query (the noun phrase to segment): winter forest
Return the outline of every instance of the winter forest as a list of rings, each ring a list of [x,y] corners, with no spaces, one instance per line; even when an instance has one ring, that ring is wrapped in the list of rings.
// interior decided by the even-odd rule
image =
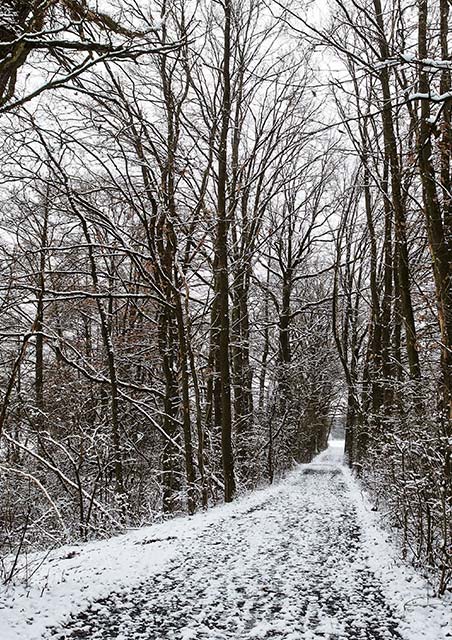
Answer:
[[[23,558],[71,544],[79,546],[156,523],[187,522],[221,503],[239,503],[275,486],[301,464],[315,494],[313,458],[327,449],[329,438],[345,439],[345,465],[397,542],[397,555],[426,576],[436,596],[447,596],[452,584],[452,11],[449,0],[100,0],[2,0],[0,10],[0,579],[6,588],[29,580],[34,570]],[[316,638],[381,638],[380,635],[312,635]],[[236,635],[210,638],[281,637]]]

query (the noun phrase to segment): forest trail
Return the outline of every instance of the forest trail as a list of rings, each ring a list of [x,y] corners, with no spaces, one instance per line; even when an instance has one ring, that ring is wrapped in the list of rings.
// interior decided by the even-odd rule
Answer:
[[[191,640],[219,640],[265,638],[277,640],[385,640],[413,637],[413,629],[403,633],[403,622],[387,600],[383,586],[370,561],[373,552],[370,541],[365,539],[356,501],[350,494],[350,481],[342,466],[342,443],[334,443],[309,465],[303,465],[273,490],[262,492],[262,500],[249,505],[244,499],[244,508],[222,519],[206,524],[189,543],[182,541],[162,570],[140,584],[114,591],[71,619],[64,628],[49,630],[45,636],[60,640]],[[429,634],[427,618],[417,637],[449,637]]]

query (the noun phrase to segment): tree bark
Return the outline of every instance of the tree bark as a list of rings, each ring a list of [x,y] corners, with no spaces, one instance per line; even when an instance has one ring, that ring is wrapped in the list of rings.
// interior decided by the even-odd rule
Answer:
[[[384,143],[389,162],[391,178],[391,195],[395,220],[395,232],[397,247],[397,275],[400,285],[401,307],[405,329],[406,345],[410,374],[415,379],[420,377],[420,370],[415,321],[411,296],[408,247],[407,242],[406,213],[402,195],[402,180],[392,113],[392,100],[390,87],[388,66],[383,66],[379,76],[383,95],[382,116]],[[382,60],[388,60],[391,56],[386,38],[381,0],[374,0],[374,6],[378,28],[378,36],[380,53]]]
[[[433,152],[431,137],[432,131],[429,119],[431,110],[429,100],[422,100],[420,108],[421,112],[418,145],[419,167],[423,190],[424,209],[435,284],[439,324],[441,335],[441,358],[443,395],[443,415],[446,422],[452,421],[452,295],[451,276],[452,238],[450,234],[450,186],[450,157],[451,147],[447,144],[450,139],[450,106],[446,105],[445,112],[443,142],[441,157],[441,183],[444,189],[443,203],[444,217],[437,191],[438,180],[432,160]],[[428,0],[419,0],[419,19],[418,46],[420,59],[426,59],[428,54],[427,39]],[[448,11],[442,2],[441,9],[441,34],[442,54],[447,56],[447,23]],[[420,65],[419,70],[419,92],[430,93],[428,72]],[[442,92],[450,89],[450,72],[443,72],[441,79]]]
[[[221,429],[222,457],[225,489],[224,496],[226,502],[231,502],[236,491],[234,469],[234,462],[232,444],[232,418],[230,362],[229,349],[230,345],[229,312],[228,249],[228,228],[226,195],[227,191],[227,155],[229,123],[231,108],[231,85],[230,72],[231,50],[231,0],[224,0],[224,46],[222,70],[223,94],[221,108],[221,125],[218,158],[218,192],[215,249],[217,263],[215,275],[216,315],[214,321],[217,355],[217,362],[221,403]]]

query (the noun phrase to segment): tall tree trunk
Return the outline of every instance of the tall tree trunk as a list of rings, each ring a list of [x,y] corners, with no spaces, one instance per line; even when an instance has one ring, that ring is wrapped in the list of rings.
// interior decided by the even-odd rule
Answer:
[[[377,423],[382,403],[383,395],[381,376],[382,374],[382,334],[379,289],[377,278],[377,243],[376,232],[373,217],[372,202],[370,188],[370,182],[371,178],[368,163],[367,149],[365,149],[362,160],[364,172],[364,193],[367,227],[369,235],[370,249],[370,281],[371,303],[371,326],[369,338],[369,356],[367,360],[369,365],[369,373],[371,380],[372,412]]]
[[[35,329],[36,333],[35,356],[35,393],[37,416],[36,425],[38,433],[38,438],[44,423],[44,355],[43,351],[44,345],[43,331],[44,313],[45,277],[46,259],[46,255],[48,240],[49,189],[47,189],[44,205],[44,212],[39,261],[38,290],[37,295],[38,299]]]
[[[234,471],[234,464],[232,444],[232,418],[230,364],[229,350],[230,344],[229,319],[228,246],[228,228],[226,195],[227,191],[227,155],[229,123],[231,108],[231,85],[230,72],[231,50],[231,0],[224,0],[224,48],[222,70],[223,93],[221,109],[221,125],[218,158],[218,193],[215,249],[217,264],[215,275],[215,289],[217,313],[214,322],[217,350],[217,364],[219,376],[219,386],[221,394],[221,425],[222,457],[225,489],[224,496],[226,502],[232,501],[236,489]]]
[[[401,307],[405,329],[407,354],[411,378],[420,378],[420,370],[415,322],[411,296],[408,249],[407,242],[406,213],[402,195],[402,180],[392,113],[392,100],[390,86],[388,66],[384,65],[379,74],[383,98],[382,112],[383,133],[386,152],[389,160],[391,179],[391,194],[395,220],[395,236],[398,247],[397,274],[400,286]],[[374,6],[378,28],[378,36],[380,53],[382,60],[388,60],[390,56],[389,47],[385,35],[385,29],[381,0],[374,0]]]
[[[183,310],[179,291],[175,292],[175,311],[177,320],[179,347],[179,366],[181,374],[182,402],[182,414],[185,454],[185,466],[187,482],[188,498],[187,504],[189,513],[194,513],[196,506],[195,483],[195,472],[193,460],[193,453],[190,402],[190,384],[188,368],[188,354],[187,341]],[[177,282],[177,273],[175,276]]]
[[[261,367],[259,381],[259,411],[262,411],[264,407],[265,397],[265,385],[266,381],[267,367],[270,345],[269,320],[269,297],[268,290],[270,283],[270,262],[271,258],[270,256],[267,268],[266,283],[266,289],[264,307],[264,333],[263,337],[264,341],[263,345],[261,363]]]
[[[176,348],[175,344],[176,332],[171,311],[165,308],[160,311],[158,324],[159,328],[159,349],[165,383],[163,429],[168,437],[165,442],[162,457],[163,487],[163,510],[167,513],[173,512],[176,508],[178,494],[180,490],[179,465],[179,454],[176,444],[179,440],[179,428],[177,419],[180,403],[179,389],[176,376],[177,364]]]
[[[251,434],[253,415],[252,376],[249,355],[249,342],[250,338],[248,301],[249,287],[249,265],[241,265],[234,277],[233,292],[232,325],[231,329],[233,341],[232,358],[234,389],[234,417],[236,438],[237,460],[243,470],[249,456],[249,439]]]
[[[430,252],[432,260],[441,337],[441,360],[443,383],[443,417],[449,425],[452,420],[452,298],[451,271],[452,237],[445,234],[451,231],[450,222],[450,158],[451,146],[443,147],[441,155],[441,182],[444,189],[443,203],[444,209],[444,219],[437,191],[438,180],[433,163],[432,131],[429,119],[431,110],[429,100],[422,100],[418,144],[419,166],[423,190],[424,210],[426,219]],[[419,0],[419,20],[418,45],[420,60],[428,57],[427,40],[428,0]],[[441,7],[441,34],[442,54],[447,56],[447,22],[448,12],[443,3]],[[419,92],[428,94],[430,90],[428,72],[424,67],[420,66],[419,77]],[[450,105],[445,105],[446,112],[444,124],[444,134],[447,142],[451,138],[450,125]],[[442,91],[450,90],[450,72],[444,72],[441,78]]]
[[[197,454],[197,462],[201,485],[201,495],[202,505],[205,509],[208,505],[208,483],[206,475],[205,442],[205,425],[203,425],[203,418],[201,402],[201,394],[197,369],[191,341],[191,330],[189,313],[187,308],[186,312],[187,320],[187,340],[186,340],[188,355],[188,359],[190,367],[190,373],[193,383],[196,412]],[[188,308],[188,298],[187,303]]]
[[[388,163],[385,159],[383,174],[382,188],[384,196],[384,234],[383,257],[384,262],[383,273],[383,291],[381,315],[381,322],[382,330],[381,334],[382,350],[382,370],[384,381],[384,396],[383,400],[386,414],[390,413],[393,402],[393,383],[392,379],[394,372],[394,366],[392,361],[391,336],[392,303],[393,297],[393,250],[392,235],[393,231],[392,216],[392,209],[388,191],[388,180],[389,170]]]

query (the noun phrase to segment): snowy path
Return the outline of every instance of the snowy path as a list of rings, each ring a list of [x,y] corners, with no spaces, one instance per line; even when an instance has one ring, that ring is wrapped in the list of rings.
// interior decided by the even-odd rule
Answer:
[[[172,541],[174,552],[159,572],[140,583],[111,592],[71,619],[63,629],[54,629],[45,636],[60,640],[171,640],[219,640],[260,638],[294,640],[381,640],[432,637],[436,640],[449,637],[443,619],[431,637],[428,616],[433,614],[424,607],[425,619],[418,628],[409,628],[389,603],[381,578],[376,574],[371,544],[364,535],[357,505],[350,493],[350,480],[341,470],[341,449],[333,446],[316,459],[315,463],[301,468],[278,486],[258,493],[258,498],[242,500],[242,507],[203,524],[192,538]]]
[[[254,638],[297,640],[452,640],[451,598],[435,599],[422,577],[401,562],[356,482],[342,464],[342,443],[334,443],[311,464],[300,466],[279,483],[194,516],[178,518],[101,541],[63,547],[46,554],[30,554],[24,561],[16,585],[0,588],[0,640],[250,640]],[[23,584],[24,574],[33,576],[30,584]]]

